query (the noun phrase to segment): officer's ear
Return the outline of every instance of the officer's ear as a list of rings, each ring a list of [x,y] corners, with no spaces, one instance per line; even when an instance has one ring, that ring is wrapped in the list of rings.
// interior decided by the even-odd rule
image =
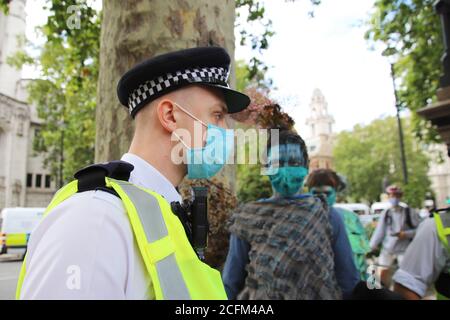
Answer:
[[[157,117],[162,127],[170,133],[177,129],[176,118],[174,114],[175,109],[175,105],[174,104],[171,100],[167,99],[163,99],[158,101],[155,107]]]

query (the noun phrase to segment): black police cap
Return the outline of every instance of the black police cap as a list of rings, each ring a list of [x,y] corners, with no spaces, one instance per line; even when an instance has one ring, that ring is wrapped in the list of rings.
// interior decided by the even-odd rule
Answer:
[[[153,100],[172,91],[191,84],[198,84],[221,89],[224,95],[225,101],[227,105],[229,113],[233,113],[238,112],[246,108],[251,101],[247,95],[231,89],[227,82],[229,74],[230,58],[227,52],[222,47],[197,47],[168,53],[156,56],[140,63],[124,74],[119,81],[117,88],[118,98],[123,105],[129,108],[130,115],[134,118],[138,110]]]

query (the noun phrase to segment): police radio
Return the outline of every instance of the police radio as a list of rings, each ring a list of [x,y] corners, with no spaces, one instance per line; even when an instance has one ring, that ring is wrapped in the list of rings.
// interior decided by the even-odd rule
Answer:
[[[183,203],[175,202],[171,203],[172,210],[179,218],[185,230],[187,236],[199,259],[203,261],[205,258],[205,250],[207,246],[207,239],[209,230],[209,226],[207,214],[207,187],[192,187],[192,200],[184,200]]]

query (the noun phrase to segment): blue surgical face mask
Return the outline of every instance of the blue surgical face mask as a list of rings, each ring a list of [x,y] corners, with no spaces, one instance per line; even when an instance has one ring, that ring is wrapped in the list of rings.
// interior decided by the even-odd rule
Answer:
[[[181,106],[176,104],[180,109],[207,128],[206,141],[205,146],[200,148],[198,147],[194,148],[188,147],[184,141],[174,132],[174,134],[187,149],[187,179],[205,179],[210,178],[220,171],[232,153],[234,146],[234,131],[231,129],[226,129],[210,124],[207,125]]]
[[[329,186],[321,188],[314,188],[316,187],[311,188],[311,193],[314,195],[323,194],[321,195],[325,196],[327,203],[329,207],[333,206],[336,202],[336,191],[333,187]]]
[[[400,202],[400,199],[396,198],[389,198],[389,201],[393,207],[398,206]]]

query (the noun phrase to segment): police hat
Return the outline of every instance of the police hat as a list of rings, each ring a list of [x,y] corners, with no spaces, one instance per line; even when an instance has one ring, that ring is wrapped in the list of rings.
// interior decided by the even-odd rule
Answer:
[[[229,113],[239,112],[249,106],[250,100],[248,96],[235,90],[230,89],[227,83],[229,74],[230,58],[227,52],[222,47],[199,47],[168,53],[151,58],[135,66],[123,75],[119,81],[117,88],[118,97],[122,105],[128,107],[131,115],[134,118],[139,109],[157,98],[174,90],[190,84],[199,84],[220,89],[222,90]]]

